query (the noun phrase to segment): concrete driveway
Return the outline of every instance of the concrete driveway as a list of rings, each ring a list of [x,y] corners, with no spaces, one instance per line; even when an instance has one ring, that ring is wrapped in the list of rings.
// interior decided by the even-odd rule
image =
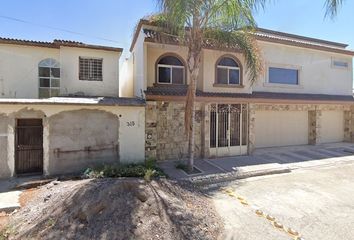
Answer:
[[[285,229],[289,227],[298,232],[303,239],[339,240],[349,240],[354,239],[354,163],[347,163],[336,166],[297,170],[286,174],[264,176],[235,181],[225,186],[227,190],[232,192],[231,196],[220,189],[214,190],[209,193],[225,223],[225,234],[221,239],[253,240],[296,239],[285,231],[274,226],[274,222],[268,220],[265,216],[270,215],[274,217],[276,222],[283,225]],[[263,212],[264,216],[256,215],[257,208]]]
[[[351,162],[354,162],[354,143],[332,143],[313,146],[309,145],[298,146],[280,147],[257,149],[252,155],[228,157],[223,157],[212,159],[199,159],[195,161],[195,167],[201,171],[201,173],[192,175],[188,175],[183,171],[175,167],[176,161],[168,161],[160,163],[160,167],[172,178],[177,179],[191,179],[194,181],[217,181],[221,181],[225,178],[228,179],[234,177],[239,178],[278,172],[288,172],[295,169],[304,168],[334,165]]]

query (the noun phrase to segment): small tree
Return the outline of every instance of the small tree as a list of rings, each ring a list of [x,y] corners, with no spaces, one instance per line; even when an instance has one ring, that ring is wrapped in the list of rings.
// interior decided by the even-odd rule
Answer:
[[[265,0],[162,0],[158,0],[161,12],[150,19],[161,26],[159,33],[178,38],[179,42],[188,48],[187,67],[190,78],[186,99],[185,118],[185,127],[188,138],[188,169],[193,172],[195,136],[194,138],[196,88],[200,66],[202,49],[204,45],[211,45],[216,48],[236,48],[243,53],[251,83],[255,82],[263,70],[259,50],[256,41],[252,32],[256,25],[251,12],[259,7],[263,7]]]

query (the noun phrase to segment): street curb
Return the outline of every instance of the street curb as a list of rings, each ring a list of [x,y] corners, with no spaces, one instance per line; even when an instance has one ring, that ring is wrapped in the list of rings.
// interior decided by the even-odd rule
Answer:
[[[11,207],[0,208],[0,213],[3,212],[6,214],[9,214],[13,212],[18,209],[20,209],[20,206],[9,206]]]
[[[246,172],[242,173],[238,172],[225,173],[215,174],[204,176],[200,176],[194,177],[187,179],[185,179],[193,184],[198,186],[202,186],[216,184],[220,184],[226,182],[253,177],[255,177],[269,175],[288,173],[291,172],[292,168],[278,168],[276,169],[272,169],[253,171]]]

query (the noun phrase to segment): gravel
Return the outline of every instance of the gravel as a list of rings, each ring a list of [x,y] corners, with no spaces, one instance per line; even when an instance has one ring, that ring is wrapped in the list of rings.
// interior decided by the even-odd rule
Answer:
[[[138,179],[93,179],[62,182],[58,181],[50,183],[40,188],[37,195],[23,208],[11,217],[10,224],[13,233],[9,239],[138,239],[206,239],[218,239],[223,229],[222,221],[209,198],[187,183],[179,183],[164,179],[154,181],[147,183]]]

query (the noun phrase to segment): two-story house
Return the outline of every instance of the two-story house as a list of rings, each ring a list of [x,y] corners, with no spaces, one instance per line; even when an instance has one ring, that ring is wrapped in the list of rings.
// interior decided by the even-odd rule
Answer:
[[[196,123],[196,152],[198,157],[212,157],[250,154],[255,148],[330,143],[352,140],[353,73],[352,64],[353,51],[348,50],[346,44],[327,41],[263,29],[259,29],[255,35],[264,59],[265,72],[255,84],[251,85],[247,75],[246,65],[242,53],[236,49],[219,49],[206,45],[203,50],[199,78],[197,86]],[[172,38],[162,39],[157,28],[145,20],[141,20],[137,28],[131,47],[131,58],[127,60],[127,69],[131,69],[129,88],[132,96],[144,97],[147,101],[146,112],[145,146],[146,156],[153,156],[159,160],[183,158],[187,152],[187,139],[184,133],[184,116],[185,98],[189,76],[186,66],[187,49]]]
[[[140,161],[144,159],[144,124],[145,110],[144,101],[132,98],[119,98],[119,60],[122,52],[121,48],[91,45],[78,42],[57,40],[50,42],[43,42],[0,38],[0,178],[30,173],[59,174],[80,171],[93,164]]]

